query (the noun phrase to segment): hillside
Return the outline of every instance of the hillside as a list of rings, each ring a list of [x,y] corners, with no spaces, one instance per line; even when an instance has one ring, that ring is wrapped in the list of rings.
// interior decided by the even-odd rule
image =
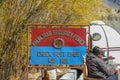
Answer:
[[[103,13],[104,12],[103,16],[104,14],[104,18],[101,19],[107,23],[107,25],[114,27],[114,26],[119,28],[120,26],[120,0],[103,0],[102,8],[104,9]]]
[[[104,21],[107,25],[113,26],[120,27],[120,0],[103,0],[103,3],[101,2],[102,0],[0,0],[0,35],[0,47],[1,45],[0,52],[0,75],[1,73],[0,79],[3,80],[25,80],[26,75],[25,74],[26,70],[31,71],[31,72],[33,71],[27,69],[26,67],[27,59],[27,53],[30,51],[27,51],[28,45],[29,43],[27,37],[27,32],[28,34],[27,28],[28,28],[27,24],[33,23],[46,24],[89,24],[91,21],[96,20],[100,20]],[[35,71],[34,69],[33,72]]]
[[[120,6],[120,0],[105,0],[107,1],[114,5],[119,6]]]

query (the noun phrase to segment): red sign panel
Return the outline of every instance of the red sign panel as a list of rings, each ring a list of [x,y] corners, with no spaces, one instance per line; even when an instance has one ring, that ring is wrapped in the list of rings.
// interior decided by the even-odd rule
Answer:
[[[57,41],[56,42],[60,40],[64,43],[64,46],[85,46],[86,44],[86,29],[82,28],[32,28],[32,45],[35,46],[52,46],[54,44],[55,40]],[[57,38],[58,40],[56,40]]]

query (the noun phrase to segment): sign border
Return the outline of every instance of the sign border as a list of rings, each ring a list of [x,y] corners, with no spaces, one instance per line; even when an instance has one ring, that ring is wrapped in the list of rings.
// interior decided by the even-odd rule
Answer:
[[[88,49],[87,50],[89,51],[91,46],[90,41],[90,24],[80,24],[82,25],[78,24],[28,24],[27,27],[27,58],[26,71],[26,80],[28,80],[29,68],[77,68],[82,69],[82,66],[78,65],[74,66],[63,65],[65,66],[56,66],[58,65],[54,66],[56,65],[51,66],[41,65],[37,66],[33,65],[35,66],[30,65],[30,60],[29,62],[30,58],[30,50],[31,42],[30,44],[31,40],[30,42],[31,38],[30,35],[31,37],[31,28],[39,28],[39,26],[46,26],[46,28],[52,26],[58,26],[56,27],[60,28],[64,26],[68,26],[66,27],[72,26],[77,27],[77,26],[81,28],[84,27],[88,27],[88,33],[87,31],[88,37],[88,47],[87,45]]]

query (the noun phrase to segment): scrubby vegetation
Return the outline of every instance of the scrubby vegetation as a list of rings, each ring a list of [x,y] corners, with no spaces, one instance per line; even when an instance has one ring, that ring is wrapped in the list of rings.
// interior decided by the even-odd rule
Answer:
[[[106,18],[103,16],[105,16],[112,10],[108,9],[102,9],[102,0],[0,0],[0,79],[3,80],[22,80],[26,78],[22,76],[26,74],[25,73],[27,48],[27,24],[31,23],[48,24],[89,24],[91,20],[101,19],[105,20]],[[111,16],[110,17],[108,16],[107,18],[110,18]]]

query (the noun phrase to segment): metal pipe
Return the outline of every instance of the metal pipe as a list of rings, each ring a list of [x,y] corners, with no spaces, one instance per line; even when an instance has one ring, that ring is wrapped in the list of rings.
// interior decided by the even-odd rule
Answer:
[[[102,29],[105,35],[107,47],[107,56],[109,56],[109,48],[108,50],[109,47],[107,35],[103,27],[102,26],[101,24],[100,26]],[[109,63],[109,61],[106,62]]]

